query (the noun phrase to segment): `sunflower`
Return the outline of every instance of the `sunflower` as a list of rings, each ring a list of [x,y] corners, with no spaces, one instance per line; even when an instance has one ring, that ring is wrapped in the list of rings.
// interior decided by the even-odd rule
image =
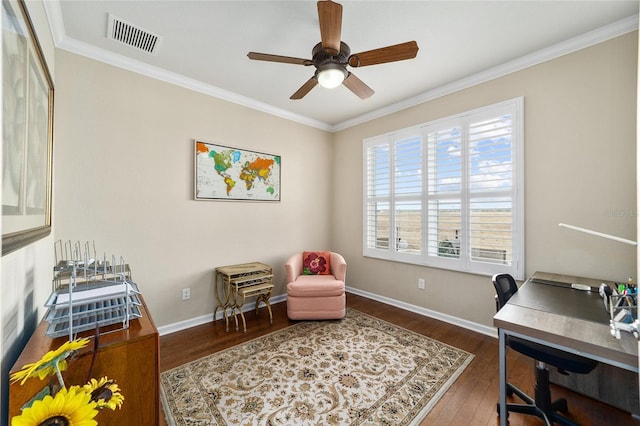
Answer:
[[[102,377],[100,380],[92,379],[87,384],[83,386],[84,392],[91,394],[91,400],[96,402],[98,409],[108,408],[114,410],[117,408],[121,408],[125,397],[120,393],[120,387],[111,380],[106,377]]]
[[[75,351],[85,346],[89,343],[89,339],[84,338],[66,342],[54,351],[50,351],[43,356],[42,359],[34,363],[26,364],[22,369],[11,376],[11,382],[21,381],[20,384],[23,385],[28,378],[34,377],[38,377],[42,380],[50,375],[66,370],[67,366],[66,358]],[[65,385],[61,382],[61,386]]]
[[[98,422],[93,419],[97,414],[96,403],[91,401],[91,395],[87,393],[79,386],[74,386],[69,389],[63,388],[53,397],[49,395],[40,400],[34,402],[32,406],[23,410],[21,415],[17,416],[12,419],[12,426],[51,426],[55,425],[74,426],[96,426]]]

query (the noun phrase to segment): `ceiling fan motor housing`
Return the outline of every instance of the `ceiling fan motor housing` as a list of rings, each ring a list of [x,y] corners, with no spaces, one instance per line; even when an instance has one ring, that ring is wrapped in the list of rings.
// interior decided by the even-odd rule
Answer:
[[[348,64],[348,60],[350,55],[350,48],[346,43],[342,42],[340,44],[340,52],[336,55],[332,55],[325,50],[322,46],[322,43],[318,43],[312,50],[312,60],[315,67],[319,69],[323,66],[327,64],[338,64],[344,67]]]

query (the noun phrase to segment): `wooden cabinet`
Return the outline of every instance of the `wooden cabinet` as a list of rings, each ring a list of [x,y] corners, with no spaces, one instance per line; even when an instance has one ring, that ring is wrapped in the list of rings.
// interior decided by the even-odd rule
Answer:
[[[98,341],[99,345],[90,377],[98,379],[106,375],[118,384],[124,397],[122,408],[114,411],[107,409],[101,411],[96,418],[100,425],[144,425],[155,426],[160,422],[159,345],[159,335],[142,297],[140,295],[142,318],[131,320],[129,328],[105,333],[108,329],[102,329]],[[25,364],[39,361],[46,352],[56,349],[68,339],[64,337],[52,339],[45,334],[48,324],[43,320],[37,328],[10,372],[19,371]],[[67,386],[86,384],[93,354],[94,337],[86,347],[81,349],[76,359],[70,360],[68,370],[62,373]],[[32,377],[21,386],[19,382],[10,384],[9,395],[9,419],[20,414],[20,407],[42,389],[47,382]],[[83,332],[78,337],[91,337],[95,333]],[[119,327],[111,325],[112,329]]]

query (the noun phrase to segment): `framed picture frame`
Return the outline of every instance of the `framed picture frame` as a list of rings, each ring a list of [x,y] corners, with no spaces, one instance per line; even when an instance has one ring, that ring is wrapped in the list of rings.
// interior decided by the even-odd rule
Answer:
[[[12,252],[48,235],[51,231],[51,206],[54,86],[46,61],[25,4],[23,0],[2,1],[3,15],[2,59],[3,73],[3,114],[2,225],[2,255]]]
[[[194,200],[253,201],[280,202],[281,157],[277,155],[226,146],[195,140],[194,145]]]

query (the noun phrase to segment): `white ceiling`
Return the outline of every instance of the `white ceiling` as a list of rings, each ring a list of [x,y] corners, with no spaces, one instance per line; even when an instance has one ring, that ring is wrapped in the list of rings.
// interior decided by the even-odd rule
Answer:
[[[313,75],[314,67],[249,60],[246,55],[250,51],[311,59],[311,49],[320,39],[316,2],[308,0],[288,1],[193,1],[143,0],[138,1],[56,0],[44,2],[58,47],[225,99],[328,130],[337,130],[493,77],[543,61],[633,30],[638,28],[638,1],[363,1],[343,0],[342,38],[355,53],[416,39],[419,49],[417,59],[350,69],[376,92],[371,98],[362,101],[344,86],[331,90],[317,87],[301,100],[293,101],[288,98]],[[155,56],[106,38],[108,13],[163,37]]]

